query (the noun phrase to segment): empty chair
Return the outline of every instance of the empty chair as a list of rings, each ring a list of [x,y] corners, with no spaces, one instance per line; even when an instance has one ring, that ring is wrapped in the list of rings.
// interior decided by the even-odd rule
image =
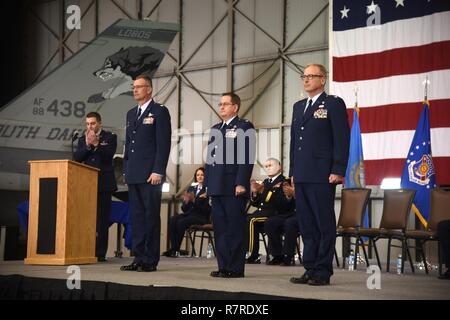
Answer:
[[[369,266],[367,255],[364,247],[364,243],[360,235],[359,230],[363,224],[364,216],[371,193],[371,189],[365,188],[350,188],[342,190],[341,199],[341,207],[337,227],[337,237],[348,238],[356,237],[355,246],[355,255],[359,250],[359,244],[363,249],[366,265]],[[381,267],[377,251],[376,250],[377,262],[381,270]],[[357,259],[354,259],[354,267],[356,270],[357,264]],[[337,263],[339,265],[336,252],[335,254]],[[345,258],[342,266],[345,268]]]
[[[375,252],[377,252],[376,241],[384,238],[388,239],[387,268],[387,272],[389,272],[390,266],[390,259],[391,243],[393,239],[401,241],[402,245],[402,261],[401,272],[404,273],[404,263],[405,255],[408,254],[408,256],[412,271],[414,272],[414,268],[411,257],[407,248],[407,244],[405,235],[408,218],[416,191],[408,189],[396,189],[392,190],[385,190],[384,193],[382,217],[379,228],[360,228],[359,233],[361,237],[369,237],[372,241],[374,246]]]
[[[441,221],[450,219],[450,191],[446,191],[442,189],[432,189],[430,192],[430,208],[426,230],[407,230],[405,235],[406,239],[415,239],[418,243],[418,248],[420,251],[426,272],[428,274],[428,270],[424,248],[424,244],[428,241],[434,241],[439,240],[437,236],[437,226]],[[439,266],[439,273],[442,274],[441,267],[442,267],[440,250],[438,248]]]

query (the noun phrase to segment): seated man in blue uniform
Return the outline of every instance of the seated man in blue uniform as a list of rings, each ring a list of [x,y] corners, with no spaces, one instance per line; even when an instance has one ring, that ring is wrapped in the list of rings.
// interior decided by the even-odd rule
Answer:
[[[111,209],[112,201],[111,197],[113,192],[117,190],[116,179],[115,181],[113,166],[113,157],[116,151],[117,143],[117,136],[113,133],[102,129],[102,123],[100,114],[96,112],[89,112],[86,117],[86,133],[79,138],[77,149],[74,155],[74,160],[100,169],[98,177],[97,214],[96,231],[96,255],[98,262],[105,262],[108,245],[108,238],[109,220]]]
[[[210,136],[208,144],[207,158],[205,170],[206,175],[205,184],[207,188],[207,195],[211,196],[212,206],[212,216],[218,265],[218,270],[210,272],[211,277],[234,278],[244,277],[245,257],[244,239],[246,218],[244,213],[250,190],[250,179],[254,165],[256,142],[256,136],[253,124],[247,120],[240,119],[237,115],[241,102],[239,96],[233,93],[224,93],[221,98],[219,105],[219,114],[222,120],[211,128]]]
[[[315,285],[329,285],[333,270],[332,265],[336,239],[336,226],[334,206],[336,185],[343,182],[348,161],[350,133],[345,102],[337,96],[327,95],[324,91],[327,75],[326,67],[319,64],[311,64],[306,67],[302,76],[304,89],[309,97],[294,104],[293,110],[290,139],[290,176],[295,184],[296,213],[298,218],[304,246],[303,255],[303,264],[306,271],[301,277],[295,277],[290,279],[292,283]]]
[[[253,180],[251,183],[251,195],[250,202],[252,206],[256,208],[253,212],[247,215],[246,241],[248,245],[248,252],[250,253],[246,261],[247,264],[257,264],[261,263],[261,258],[259,254],[259,236],[264,230],[265,221],[270,217],[277,215],[284,205],[283,201],[284,195],[281,187],[282,183],[288,179],[281,174],[281,164],[279,160],[274,158],[268,158],[264,164],[264,168],[268,177],[260,184]]]
[[[265,262],[268,265],[273,265],[290,266],[294,265],[294,258],[297,240],[299,233],[298,221],[295,212],[295,192],[289,181],[285,181],[282,185],[283,195],[280,202],[281,202],[280,209],[277,215],[268,218],[264,225],[264,230],[268,237],[269,254],[273,257]]]
[[[186,229],[193,225],[200,225],[207,224],[210,220],[211,207],[209,204],[209,199],[206,195],[206,189],[204,185],[204,168],[200,167],[195,172],[194,176],[195,186],[190,186],[183,196],[183,203],[181,207],[183,213],[170,218],[169,223],[169,233],[171,248],[162,255],[170,257],[178,257],[180,252],[180,248]]]

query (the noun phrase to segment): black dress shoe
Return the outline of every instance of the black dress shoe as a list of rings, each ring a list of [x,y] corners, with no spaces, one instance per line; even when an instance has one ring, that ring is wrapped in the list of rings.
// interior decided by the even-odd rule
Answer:
[[[162,253],[162,256],[170,257],[172,255],[172,251],[174,250],[170,249]]]
[[[254,257],[250,256],[250,257],[246,259],[245,263],[248,264],[260,264],[261,262],[261,258],[260,256]]]
[[[274,256],[273,258],[267,261],[266,260],[266,265],[278,265],[283,262],[283,260],[282,256]]]
[[[295,262],[294,257],[290,256],[286,256],[282,259],[284,260],[280,263],[280,266],[295,266]]]
[[[308,284],[309,280],[311,280],[311,278],[308,274],[304,273],[301,277],[292,277],[290,280],[291,283],[300,284]]]
[[[322,286],[329,285],[330,283],[330,278],[326,279],[318,277],[312,277],[308,282],[309,285],[314,286]]]
[[[175,251],[173,250],[169,256],[168,254],[168,257],[175,258],[179,257],[180,256],[180,252],[179,251]]]
[[[98,256],[100,257],[97,257],[97,261],[100,262],[106,262],[107,261],[106,257],[102,256]]]
[[[217,271],[212,271],[210,274],[211,277],[218,277],[225,278],[227,273],[227,272],[223,270],[219,270]]]
[[[148,264],[143,264],[141,265],[140,265],[136,271],[141,272],[153,272],[157,270],[156,266],[155,266]]]
[[[125,265],[120,267],[120,270],[123,271],[137,271],[139,269],[140,265],[140,264],[134,262],[129,265]]]
[[[244,273],[243,272],[239,272],[229,271],[225,273],[225,278],[242,278],[244,277]]]

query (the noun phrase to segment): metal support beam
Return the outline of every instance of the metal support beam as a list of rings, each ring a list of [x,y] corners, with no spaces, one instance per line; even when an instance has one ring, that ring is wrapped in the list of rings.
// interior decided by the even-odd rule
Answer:
[[[329,5],[328,1],[324,6],[311,20],[300,32],[287,46],[283,47],[283,52],[288,50],[301,36],[313,23],[328,7]]]
[[[228,0],[228,19],[227,42],[227,91],[232,93],[233,89],[234,76],[233,72],[234,50],[234,5],[235,5],[233,0]]]
[[[239,9],[235,7],[234,10],[240,14],[248,21],[264,34],[276,44],[279,49],[281,49],[281,45],[280,44],[277,40],[261,27],[246,15],[240,10]]]
[[[279,124],[278,128],[279,132],[279,139],[280,153],[278,158],[281,162],[283,158],[284,146],[284,131],[282,125],[284,120],[285,110],[285,80],[286,76],[285,63],[284,59],[280,59],[280,78],[281,76],[280,83],[280,101]],[[282,17],[282,32],[281,47],[285,47],[286,37],[286,20],[287,0],[283,0]]]
[[[94,11],[95,19],[95,23],[94,21],[95,27],[95,35],[96,37],[99,33],[99,0],[95,0],[95,13]]]
[[[244,118],[253,108],[259,100],[261,97],[266,91],[271,84],[276,78],[278,75],[280,71],[280,69],[277,69],[277,70],[267,83],[255,98],[252,102],[248,108],[243,114],[241,117]]]
[[[179,36],[179,43],[177,65],[179,69],[182,62],[183,44],[183,0],[179,0],[179,25],[180,29]],[[181,126],[181,114],[182,92],[182,83],[181,74],[177,74],[178,81],[177,104],[177,130],[179,133]],[[180,190],[180,178],[181,172],[179,160],[176,165],[175,189],[175,193],[178,193]],[[180,142],[181,138],[179,136],[177,139],[177,148],[176,146],[177,158],[180,153]]]
[[[200,43],[194,50],[191,54],[183,63],[180,67],[180,69],[183,69],[186,65],[201,48],[215,31],[221,24],[225,19],[227,17],[227,13],[225,13],[219,20],[216,24],[204,38]]]
[[[232,64],[233,66],[249,64],[263,62],[280,58],[280,54],[270,54],[272,55],[258,56],[251,58],[247,58],[235,59]],[[227,68],[227,62],[215,62],[217,63],[206,64],[187,67],[177,71],[181,73],[186,73],[206,70],[218,68]],[[296,49],[285,52],[283,56],[287,56],[318,51],[328,50],[328,45],[321,45],[323,46],[318,46],[303,48]],[[158,78],[170,76],[173,74],[173,71],[161,71],[155,73],[154,78]],[[172,60],[177,61],[170,53],[166,53]],[[285,59],[288,61],[293,61],[289,59]]]
[[[65,55],[64,48],[64,41],[65,21],[65,0],[63,0],[58,2],[60,7],[60,13],[61,15],[59,21],[59,29],[58,40],[59,60],[59,64],[63,64]]]
[[[55,38],[56,39],[59,41],[59,35],[46,23],[34,12],[32,8],[30,8],[29,11],[32,16],[36,18],[36,20],[42,24]],[[68,47],[64,44],[63,44],[66,48],[67,49],[72,53],[74,52]]]
[[[143,18],[143,0],[139,0],[138,4],[137,5],[137,16],[139,20],[142,20]]]
[[[189,87],[195,91],[210,108],[216,115],[220,118],[219,114],[217,112],[214,107],[211,104],[203,95],[192,83],[184,74],[180,73],[179,74],[181,80],[184,79],[187,83]]]
[[[159,0],[150,11],[146,16],[146,18],[149,18],[153,13],[159,6],[162,1],[163,0]]]
[[[133,17],[125,8],[116,2],[116,0],[110,0],[116,7],[130,19],[134,19],[137,17]]]

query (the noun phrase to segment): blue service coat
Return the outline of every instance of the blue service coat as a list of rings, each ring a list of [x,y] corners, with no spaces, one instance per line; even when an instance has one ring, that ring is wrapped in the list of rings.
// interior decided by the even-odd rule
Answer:
[[[151,173],[156,173],[165,176],[171,145],[171,121],[168,109],[164,106],[152,100],[147,107],[139,119],[137,119],[137,106],[128,111],[126,118],[126,136],[124,156],[124,168],[125,180],[127,184],[137,184],[146,183]]]
[[[328,95],[324,92],[319,97],[313,105],[304,112],[307,102],[307,98],[294,103],[291,130],[290,155],[290,165],[289,176],[294,176],[294,183],[328,183],[330,174],[345,176],[349,151],[350,130],[349,128],[345,103],[341,98],[332,95]]]
[[[93,146],[86,146],[86,139],[84,134],[78,140],[77,150],[74,155],[74,160],[100,169],[98,177],[98,192],[112,191],[111,192],[118,190],[114,174],[113,163],[113,157],[116,151],[117,145],[117,135],[108,131],[102,129],[99,136],[99,144],[96,148]]]
[[[235,196],[235,186],[240,185],[245,187],[247,192],[244,196],[249,196],[250,184],[250,180],[255,159],[256,136],[253,124],[249,121],[236,116],[226,127],[221,130],[222,122],[215,125],[211,128],[211,132],[208,147],[207,159],[205,167],[205,184],[208,196]]]

